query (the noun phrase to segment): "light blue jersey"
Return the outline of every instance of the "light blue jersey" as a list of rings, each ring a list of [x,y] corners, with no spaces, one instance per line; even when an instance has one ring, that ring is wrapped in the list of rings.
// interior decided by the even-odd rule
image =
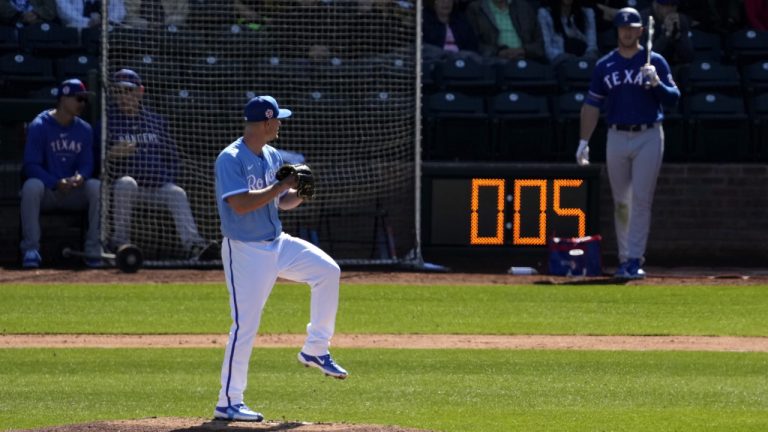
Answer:
[[[258,155],[249,149],[241,137],[225,148],[218,156],[215,165],[216,193],[218,209],[221,217],[221,230],[223,235],[230,239],[245,242],[254,242],[272,240],[278,237],[282,231],[282,224],[278,217],[278,197],[266,205],[256,210],[239,216],[225,200],[227,197],[255,190],[263,189],[276,182],[275,174],[284,161],[277,150],[269,145],[265,145],[262,150],[262,154]]]

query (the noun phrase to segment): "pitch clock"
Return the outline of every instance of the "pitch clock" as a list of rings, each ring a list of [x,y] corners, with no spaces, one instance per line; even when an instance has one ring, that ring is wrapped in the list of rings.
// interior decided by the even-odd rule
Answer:
[[[422,167],[422,242],[426,247],[495,248],[546,248],[549,237],[578,237],[599,233],[599,208],[600,168],[594,166],[580,167],[575,164],[528,164],[425,162]]]

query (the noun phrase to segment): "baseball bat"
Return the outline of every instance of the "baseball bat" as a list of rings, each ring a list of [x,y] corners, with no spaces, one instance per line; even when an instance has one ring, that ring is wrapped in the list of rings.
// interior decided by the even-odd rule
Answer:
[[[651,14],[648,18],[648,35],[646,47],[646,65],[650,65],[651,63],[652,40],[654,35],[654,19]]]

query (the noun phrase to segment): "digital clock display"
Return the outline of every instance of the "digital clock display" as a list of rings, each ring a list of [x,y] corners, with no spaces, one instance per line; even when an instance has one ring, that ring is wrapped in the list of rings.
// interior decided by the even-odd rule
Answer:
[[[598,233],[599,169],[592,167],[576,167],[561,165],[432,163],[424,163],[423,175],[424,193],[423,234],[427,245],[436,246],[503,247],[546,247],[549,237],[579,237]]]

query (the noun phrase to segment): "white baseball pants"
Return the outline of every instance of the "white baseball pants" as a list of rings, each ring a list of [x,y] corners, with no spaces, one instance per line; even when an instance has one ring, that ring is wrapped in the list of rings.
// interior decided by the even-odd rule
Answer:
[[[307,327],[307,336],[302,351],[313,356],[326,355],[334,332],[339,295],[340,268],[333,259],[318,247],[307,241],[282,233],[276,240],[261,242],[241,242],[224,237],[221,250],[225,277],[230,297],[232,323],[221,372],[221,389],[217,406],[226,406],[242,403],[247,381],[249,361],[264,306],[278,277],[309,284],[311,289],[310,321]]]
[[[628,132],[609,129],[607,137],[606,163],[614,204],[614,218],[620,263],[630,258],[644,258],[650,228],[652,204],[655,189],[663,158],[664,142],[663,127],[658,123],[656,127],[639,132]]]

